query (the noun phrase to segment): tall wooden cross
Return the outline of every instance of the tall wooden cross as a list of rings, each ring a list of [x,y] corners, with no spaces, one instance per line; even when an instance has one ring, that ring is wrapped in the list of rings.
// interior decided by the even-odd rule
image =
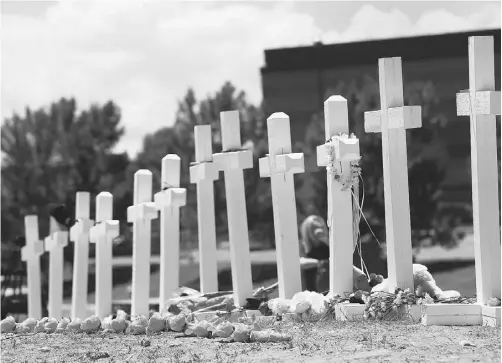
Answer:
[[[304,173],[304,153],[292,153],[289,116],[284,113],[274,113],[267,120],[269,155],[259,159],[260,177],[270,177],[271,181],[276,247],[277,251],[277,262],[279,293],[280,298],[290,299],[297,293],[302,291],[298,230],[292,227],[297,225],[297,219],[294,180],[294,174]]]
[[[168,154],[162,159],[161,178],[161,191],[155,194],[154,199],[156,208],[160,211],[161,218],[160,223],[160,281],[159,304],[161,310],[163,305],[171,296],[173,291],[178,288],[180,284],[179,280],[180,268],[179,270],[180,246],[180,207],[186,205],[186,188],[180,188],[180,178],[181,160],[179,156],[175,154]]]
[[[21,248],[21,259],[27,263],[27,277],[28,299],[28,316],[37,319],[42,319],[41,283],[40,257],[44,252],[44,242],[39,239],[38,220],[38,216],[34,215],[27,215],[24,220],[26,245]]]
[[[490,36],[469,37],[469,90],[457,93],[457,115],[470,116],[471,161],[472,179],[473,214],[473,223],[477,302],[485,305],[490,297],[501,297],[501,252],[498,177],[496,122],[496,115],[501,115],[501,92],[495,90],[494,51],[494,39]]]
[[[50,253],[49,268],[49,286],[48,309],[49,316],[58,319],[62,318],[63,291],[64,273],[64,263],[63,248],[67,246],[68,242],[68,231],[62,231],[60,226],[56,220],[51,215],[50,220],[50,235],[44,239],[45,245],[45,250]]]
[[[70,241],[74,242],[74,257],[73,270],[72,293],[72,298],[71,319],[77,318],[84,319],[88,317],[87,310],[88,273],[89,247],[89,230],[94,225],[94,221],[90,217],[90,192],[77,192],[76,197],[76,206],[75,213],[76,223],[70,229]]]
[[[352,206],[353,197],[351,188],[345,189],[328,171],[327,175],[328,197],[328,216],[327,223],[329,227],[330,265],[330,293],[341,295],[353,292],[353,266],[354,240],[353,210]],[[329,162],[333,162],[332,167],[341,175],[346,178],[351,178],[351,162],[360,160],[359,143],[358,138],[341,138],[341,134],[349,135],[349,128],[347,100],[341,96],[332,96],[324,102],[325,134],[327,141],[334,137],[334,151],[333,160],[330,161],[329,151],[325,145],[317,146],[317,160],[318,166],[329,166]]]
[[[132,278],[131,315],[149,315],[150,274],[151,242],[151,221],[159,216],[155,204],[152,200],[152,173],[148,170],[143,169],[137,171],[134,176],[134,204],[127,209],[127,214],[128,222],[133,224],[133,255]]]
[[[232,283],[234,294],[234,305],[239,306],[245,306],[247,298],[252,297],[253,290],[251,270],[250,253],[246,204],[243,174],[243,169],[253,168],[253,156],[251,150],[242,150],[240,131],[239,111],[221,112],[222,153],[213,154],[213,160],[218,169],[224,173],[230,248]]]
[[[204,293],[214,292],[218,291],[218,274],[215,218],[214,181],[219,179],[219,172],[213,162],[211,129],[211,125],[199,125],[194,127],[195,151],[195,165],[190,167],[190,177],[191,183],[196,183],[197,187],[197,205],[198,227],[199,251],[200,291]]]
[[[413,276],[411,231],[406,140],[406,129],[421,127],[421,106],[404,106],[401,57],[379,59],[379,80],[381,107],[381,111],[365,112],[365,132],[380,132],[382,136],[383,171],[387,252],[388,276],[391,285],[403,289],[407,288],[414,289]]]
[[[112,278],[113,274],[112,253],[113,248],[112,241],[119,236],[119,220],[113,220],[113,197],[111,193],[107,192],[100,192],[96,198],[96,225],[90,229],[90,242],[95,244],[95,276],[96,280],[95,315],[102,319],[112,313],[112,295],[113,285]]]

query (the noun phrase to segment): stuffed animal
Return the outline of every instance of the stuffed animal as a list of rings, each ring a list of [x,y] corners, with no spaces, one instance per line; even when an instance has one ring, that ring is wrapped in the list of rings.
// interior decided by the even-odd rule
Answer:
[[[436,297],[441,291],[437,285],[434,279],[428,270],[426,266],[419,264],[413,264],[413,273],[414,281],[415,295],[421,297],[425,296],[426,293],[432,297]]]
[[[434,279],[428,270],[426,266],[419,264],[413,264],[413,274],[415,295],[419,297],[423,297],[427,294],[434,298],[442,299],[459,297],[460,295],[457,291],[453,290],[443,291],[438,287]],[[384,279],[380,284],[376,285],[372,288],[371,292],[381,291],[383,292],[394,293],[395,286],[391,286],[389,279]]]

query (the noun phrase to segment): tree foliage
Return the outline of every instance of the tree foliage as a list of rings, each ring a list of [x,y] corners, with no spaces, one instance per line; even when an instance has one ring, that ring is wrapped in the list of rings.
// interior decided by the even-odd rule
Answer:
[[[41,238],[49,233],[49,210],[52,204],[65,203],[72,212],[75,206],[75,194],[78,190],[91,192],[91,216],[94,210],[94,198],[97,193],[105,190],[116,194],[115,181],[122,178],[129,161],[127,154],[115,154],[111,151],[125,131],[120,125],[120,109],[111,101],[103,105],[91,105],[89,109],[78,112],[75,99],[61,99],[48,107],[33,111],[27,107],[24,116],[15,114],[6,120],[2,126],[1,144],[3,159],[1,172],[2,180],[2,241],[11,240],[17,236],[24,234],[24,215],[35,214],[39,216],[39,229]],[[71,256],[72,248],[65,248],[65,255]],[[120,197],[115,196],[115,201],[120,205]]]

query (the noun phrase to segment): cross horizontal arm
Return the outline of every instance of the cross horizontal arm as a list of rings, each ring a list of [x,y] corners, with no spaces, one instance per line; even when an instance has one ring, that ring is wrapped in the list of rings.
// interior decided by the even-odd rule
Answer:
[[[88,234],[90,229],[94,226],[94,220],[90,219],[80,219],[76,221],[76,222],[70,229],[70,241],[75,242],[76,242],[79,236],[83,235]]]
[[[44,239],[45,245],[45,251],[49,251],[57,247],[63,248],[67,246],[68,242],[68,232],[66,231],[56,231],[58,232],[53,232],[52,235],[48,236]]]
[[[401,106],[401,107],[388,108],[388,128],[393,129],[402,128],[407,129],[418,128],[422,127],[421,106]],[[377,110],[379,111],[370,111],[364,113],[364,122],[365,132],[370,133],[376,133],[381,132],[381,112],[385,111]]]
[[[333,140],[334,142],[334,161],[355,161],[360,160],[360,156],[359,141],[357,138],[341,138],[335,136]],[[324,144],[324,145],[317,146],[317,166],[327,166],[330,158],[328,145]]]
[[[37,257],[43,254],[44,252],[44,242],[42,241],[34,241],[32,245],[28,246],[28,245],[22,247],[21,250],[21,260],[24,261]]]
[[[128,223],[132,223],[136,221],[141,219],[150,220],[156,219],[158,215],[158,212],[155,206],[155,202],[146,202],[134,205],[127,208],[127,219]]]
[[[103,235],[107,238],[114,238],[119,236],[120,232],[120,225],[118,220],[109,220],[103,221],[98,223],[89,230],[90,237],[89,239],[91,243],[97,243],[99,239],[99,236]]]
[[[467,116],[471,115],[471,112],[477,115],[501,115],[501,91],[479,91],[475,93],[475,100],[473,109],[471,111],[471,102],[469,90],[465,90],[456,94],[457,116]]]
[[[164,207],[172,206],[179,207],[186,205],[186,188],[168,188],[170,189],[163,190],[159,192],[154,195],[154,201],[156,209],[159,210]]]
[[[213,162],[201,162],[197,164],[190,166],[189,170],[190,174],[190,179],[191,183],[197,183],[203,180],[209,180],[213,181],[218,180],[219,176],[219,171]]]
[[[251,150],[241,150],[237,151],[217,153],[213,155],[213,160],[214,164],[219,171],[238,170],[249,169],[253,167],[253,155]]]
[[[265,157],[259,159],[259,165],[260,177],[270,177],[271,175],[286,174],[296,174],[305,172],[304,157],[304,153],[287,153],[289,154],[275,155],[275,165],[271,162],[269,154]]]

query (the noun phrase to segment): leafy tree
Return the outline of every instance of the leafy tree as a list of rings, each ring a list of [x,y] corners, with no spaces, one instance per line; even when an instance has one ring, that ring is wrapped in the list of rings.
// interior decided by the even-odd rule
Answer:
[[[48,208],[51,203],[66,203],[70,210],[74,209],[76,191],[88,191],[93,195],[114,185],[113,178],[123,172],[118,166],[128,164],[126,154],[115,155],[110,152],[125,131],[120,126],[120,111],[112,101],[102,106],[92,105],[90,109],[77,114],[77,106],[75,100],[62,99],[48,108],[31,111],[27,107],[24,118],[16,114],[6,120],[2,126],[2,150],[3,156],[2,171],[2,217],[5,222],[2,232],[2,240],[11,239],[19,234],[23,234],[23,217],[29,213],[39,214],[41,234],[48,233]]]

